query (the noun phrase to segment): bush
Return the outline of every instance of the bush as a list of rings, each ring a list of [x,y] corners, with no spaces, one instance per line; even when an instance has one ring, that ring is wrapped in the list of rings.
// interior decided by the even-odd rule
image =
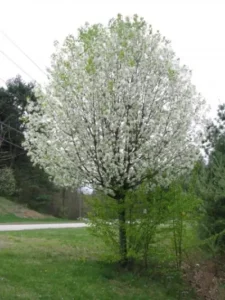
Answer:
[[[3,196],[12,196],[16,191],[16,183],[13,171],[11,168],[4,168],[0,170],[0,195]]]
[[[126,213],[126,218],[125,229],[127,240],[127,251],[130,264],[136,262],[145,269],[156,260],[161,260],[161,262],[170,261],[176,269],[180,269],[182,264],[183,256],[183,252],[193,246],[197,241],[197,227],[199,215],[198,209],[201,204],[201,200],[195,196],[194,192],[188,186],[184,187],[179,181],[167,188],[155,187],[154,190],[150,189],[148,184],[144,184],[140,186],[135,190],[128,192],[125,198],[124,206]],[[111,250],[114,249],[114,260],[119,259],[119,243],[118,226],[119,228],[118,214],[121,204],[119,204],[109,197],[100,194],[90,200],[89,204],[92,209],[89,213],[89,217],[91,225],[90,230],[96,235],[102,238],[105,243],[109,246]]]

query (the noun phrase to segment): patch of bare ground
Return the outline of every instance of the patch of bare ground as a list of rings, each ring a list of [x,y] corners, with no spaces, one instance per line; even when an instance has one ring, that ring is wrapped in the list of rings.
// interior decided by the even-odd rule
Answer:
[[[185,281],[187,281],[195,291],[196,295],[197,295],[197,299],[212,300],[225,300],[225,267],[224,265],[225,261],[225,257],[218,257],[215,259],[207,259],[203,260],[203,259],[196,263],[196,260],[191,262],[186,263],[183,265],[184,277]]]

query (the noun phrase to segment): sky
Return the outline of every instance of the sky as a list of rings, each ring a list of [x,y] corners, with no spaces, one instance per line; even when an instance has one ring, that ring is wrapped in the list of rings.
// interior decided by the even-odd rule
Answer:
[[[0,0],[1,17],[0,22],[0,85],[4,85],[4,81],[19,74],[27,81],[34,80],[40,83],[46,82],[46,75],[33,64],[7,39],[5,34],[15,43],[38,65],[41,70],[46,70],[51,61],[50,57],[54,50],[53,42],[57,40],[62,42],[68,34],[76,35],[77,29],[86,22],[107,24],[108,20],[114,17],[119,13],[130,16],[137,14],[142,17],[163,35],[172,42],[172,47],[183,64],[187,65],[193,72],[193,82],[211,107],[211,116],[215,115],[218,104],[225,102],[224,74],[225,68],[225,19],[224,15],[225,5],[225,0],[116,0],[110,1],[104,0]]]

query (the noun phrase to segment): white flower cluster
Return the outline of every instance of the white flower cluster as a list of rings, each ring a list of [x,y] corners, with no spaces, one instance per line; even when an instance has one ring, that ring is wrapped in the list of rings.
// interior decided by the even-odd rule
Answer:
[[[49,74],[50,79],[47,87],[38,93],[38,105],[28,107],[28,119],[25,146],[34,163],[39,163],[60,185],[90,184],[94,187],[101,188],[107,192],[114,191],[119,188],[130,189],[144,180],[149,169],[162,183],[166,183],[181,171],[191,167],[196,159],[203,129],[204,114],[201,110],[205,103],[191,82],[191,73],[185,66],[181,66],[170,46],[169,42],[158,33],[153,33],[151,27],[136,16],[132,20],[119,17],[110,21],[107,27],[99,25],[87,25],[79,31],[79,35],[76,39],[72,36],[67,37],[61,48],[57,43],[56,53],[52,56],[52,64]],[[163,176],[166,171],[169,176]]]

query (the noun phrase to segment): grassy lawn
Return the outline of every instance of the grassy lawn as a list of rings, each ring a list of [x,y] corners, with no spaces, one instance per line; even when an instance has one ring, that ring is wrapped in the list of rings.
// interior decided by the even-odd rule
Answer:
[[[127,299],[140,300],[164,300],[177,299],[173,296],[168,294],[163,284],[152,281],[149,277],[140,277],[127,271],[119,272],[117,267],[105,262],[104,255],[109,252],[98,239],[90,235],[87,229],[83,228],[77,229],[65,229],[17,232],[0,232],[0,299],[7,300],[21,299],[34,300],[38,299],[49,300],[95,300]]]

